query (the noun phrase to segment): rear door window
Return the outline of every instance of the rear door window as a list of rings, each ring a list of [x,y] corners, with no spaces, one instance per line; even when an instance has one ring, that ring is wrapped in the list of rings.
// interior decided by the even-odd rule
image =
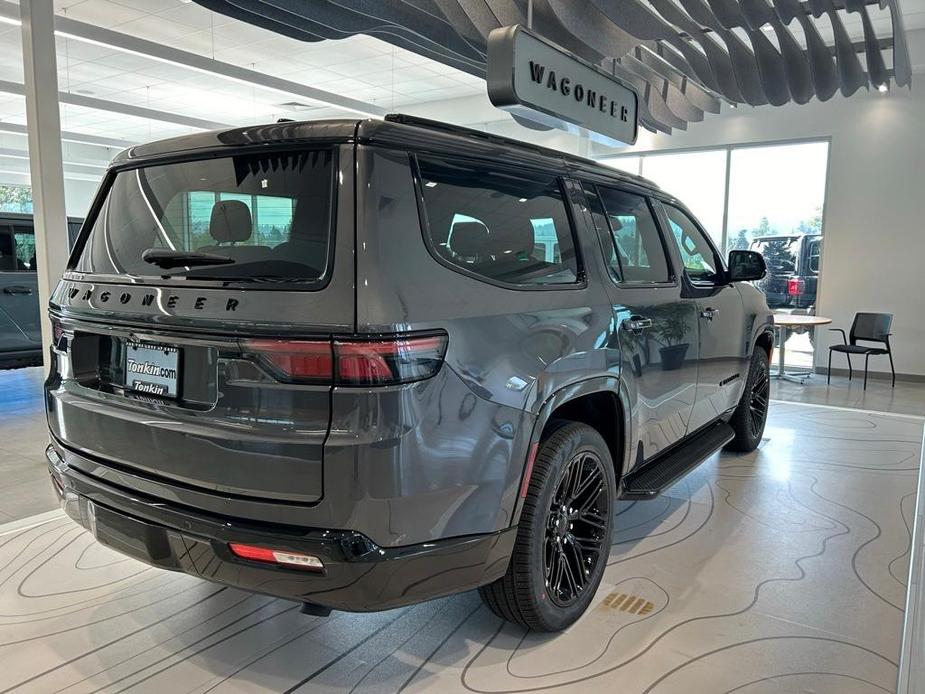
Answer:
[[[652,210],[644,196],[604,186],[596,186],[607,219],[610,233],[610,251],[608,261],[611,272],[617,281],[636,283],[661,283],[671,281],[671,274],[665,250]]]
[[[444,262],[493,282],[524,287],[577,283],[579,276],[578,263],[572,231],[558,177],[553,175],[508,172],[487,166],[419,156],[418,162],[425,220],[425,231],[432,251]]]
[[[808,259],[808,270],[805,274],[817,275],[819,272],[822,247],[822,239],[814,239],[809,240]]]
[[[74,269],[83,273],[140,277],[176,277],[207,280],[324,283],[328,272],[332,227],[334,154],[329,150],[271,154],[249,154],[142,167],[118,172],[91,227]],[[142,259],[147,249],[214,254],[231,260],[222,264],[184,266],[166,269]]]
[[[12,228],[16,259],[17,270],[28,272],[36,272],[37,268],[36,261],[36,251],[34,230],[30,227],[20,226],[14,226]]]
[[[0,272],[36,272],[34,232],[31,227],[17,225],[9,226],[0,224]]]

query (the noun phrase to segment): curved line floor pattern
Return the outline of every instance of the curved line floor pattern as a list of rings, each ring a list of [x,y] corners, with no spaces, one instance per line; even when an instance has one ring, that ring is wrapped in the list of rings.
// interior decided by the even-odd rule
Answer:
[[[490,615],[474,592],[375,615],[335,614],[325,619],[300,615],[295,604],[219,587],[188,576],[156,570],[107,550],[65,517],[0,536],[0,692],[308,692],[534,692],[611,691],[665,694],[802,692],[856,694],[891,692],[895,689],[923,423],[914,419],[775,402],[762,447],[750,455],[718,454],[656,501],[618,504],[618,529],[604,582],[591,610],[568,632],[555,636],[527,633]],[[623,613],[609,596],[621,593],[644,599],[647,608]]]

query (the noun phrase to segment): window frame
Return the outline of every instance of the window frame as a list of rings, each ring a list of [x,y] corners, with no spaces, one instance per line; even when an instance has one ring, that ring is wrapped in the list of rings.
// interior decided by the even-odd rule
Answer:
[[[342,154],[343,142],[336,140],[319,140],[301,146],[286,144],[258,145],[197,149],[136,160],[110,167],[105,173],[86,215],[82,221],[71,249],[62,279],[76,281],[90,281],[100,284],[129,284],[138,286],[227,289],[254,291],[320,292],[327,288],[333,277],[340,210],[340,171],[347,160]],[[330,201],[328,213],[328,228],[330,236],[325,273],[318,283],[302,283],[230,282],[226,280],[185,280],[181,277],[166,279],[162,277],[83,272],[75,269],[88,241],[94,226],[107,200],[118,174],[149,167],[245,156],[257,156],[271,154],[308,154],[317,151],[331,152]]]
[[[585,190],[586,186],[593,186],[601,205],[605,226],[604,232],[608,235],[612,250],[616,255],[617,261],[620,266],[620,278],[615,277],[609,261],[607,259],[608,255],[601,233],[596,233],[607,275],[615,286],[625,288],[655,287],[656,288],[675,287],[679,285],[678,277],[673,258],[665,241],[659,216],[653,204],[653,199],[648,193],[633,189],[627,186],[622,186],[609,182],[602,183],[588,179],[578,179],[585,201],[585,205],[592,217],[592,223],[596,230],[597,225],[586,198]],[[668,273],[668,281],[625,280],[621,261],[610,219],[599,190],[601,185],[608,186],[626,194],[634,195],[643,198],[655,224],[656,231],[664,256]]]
[[[577,232],[577,226],[566,182],[567,175],[561,171],[552,172],[560,193],[575,254],[576,270],[576,278],[575,282],[546,284],[518,284],[500,281],[467,269],[463,266],[453,263],[441,255],[434,245],[424,195],[424,188],[417,151],[408,154],[422,239],[428,252],[439,264],[456,273],[499,288],[516,291],[572,291],[586,289],[588,285],[584,261]],[[514,167],[501,165],[481,159],[454,155],[448,155],[441,152],[427,152],[424,156],[430,155],[443,160],[475,167],[486,167],[509,170],[520,175],[551,176],[548,172],[544,173],[530,167]]]
[[[680,262],[681,274],[693,290],[711,290],[728,284],[727,278],[728,272],[724,258],[717,248],[713,240],[696,217],[679,201],[673,198],[657,198],[660,215],[659,221],[664,237],[670,240],[677,258]],[[680,249],[671,229],[671,221],[667,211],[667,207],[672,207],[686,216],[701,235],[712,252],[717,266],[717,271],[714,280],[701,280],[692,278],[683,262]]]
[[[12,251],[12,256],[14,263],[14,269],[3,269],[0,266],[0,273],[5,274],[19,274],[21,271],[15,268],[15,265],[17,257],[15,239],[12,225],[8,224],[0,224],[0,237],[5,236],[9,237],[10,247]]]

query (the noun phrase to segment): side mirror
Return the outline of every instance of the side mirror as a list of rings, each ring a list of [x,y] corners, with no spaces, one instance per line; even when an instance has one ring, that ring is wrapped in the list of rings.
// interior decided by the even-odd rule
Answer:
[[[756,251],[744,250],[733,250],[729,252],[728,267],[728,276],[730,282],[742,281],[754,281],[759,280],[765,277],[767,273],[765,261],[762,255]]]

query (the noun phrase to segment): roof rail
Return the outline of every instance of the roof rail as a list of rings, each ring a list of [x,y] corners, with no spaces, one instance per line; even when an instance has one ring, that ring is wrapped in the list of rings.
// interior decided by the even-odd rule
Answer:
[[[467,127],[399,113],[391,113],[384,116],[384,121],[424,128],[464,137],[473,137],[488,142],[530,150],[545,156],[556,157],[563,160],[583,165],[606,166],[597,161],[557,150],[499,135],[489,133]],[[643,177],[608,167],[614,175],[657,189],[659,188],[655,183]]]
[[[512,145],[536,151],[545,155],[568,156],[563,152],[528,143],[511,138],[466,127],[404,114],[394,113],[385,115],[384,120],[390,122],[425,128],[468,137],[475,137],[490,142],[506,145]]]

